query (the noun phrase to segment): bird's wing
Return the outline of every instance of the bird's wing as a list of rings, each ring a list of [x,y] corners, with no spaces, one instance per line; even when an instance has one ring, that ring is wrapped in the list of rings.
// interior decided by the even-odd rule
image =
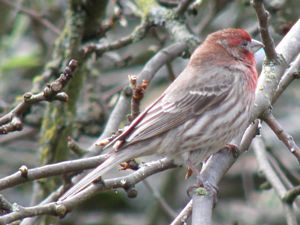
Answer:
[[[232,88],[234,80],[234,76],[230,73],[222,73],[218,71],[209,71],[207,76],[201,76],[200,82],[194,83],[193,79],[190,79],[191,74],[189,70],[184,70],[180,75],[159,98],[134,120],[125,132],[117,140],[124,139],[126,140],[125,145],[129,145],[138,141],[147,139],[165,132],[182,124],[190,118],[196,116],[198,116],[207,111],[212,109],[222,102],[225,99]]]

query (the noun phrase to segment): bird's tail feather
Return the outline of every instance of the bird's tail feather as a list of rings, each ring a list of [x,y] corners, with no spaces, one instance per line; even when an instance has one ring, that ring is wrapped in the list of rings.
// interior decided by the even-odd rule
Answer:
[[[100,165],[88,174],[81,180],[77,183],[62,196],[58,201],[62,201],[74,196],[83,190],[87,187],[94,181],[117,165],[127,160],[135,157],[135,154],[132,153],[135,151],[130,151],[130,149],[122,149],[122,150],[118,152],[114,152],[110,154],[109,154],[108,158]]]

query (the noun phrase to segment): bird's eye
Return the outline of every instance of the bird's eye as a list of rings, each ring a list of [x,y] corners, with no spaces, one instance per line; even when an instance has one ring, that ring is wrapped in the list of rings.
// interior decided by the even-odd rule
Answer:
[[[242,41],[241,46],[246,47],[248,46],[249,42],[247,41]]]

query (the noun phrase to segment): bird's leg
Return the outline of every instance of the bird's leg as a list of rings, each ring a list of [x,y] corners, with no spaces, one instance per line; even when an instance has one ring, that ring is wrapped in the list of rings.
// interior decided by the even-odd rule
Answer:
[[[190,159],[187,160],[188,170],[186,175],[186,177],[189,171],[197,175],[196,178],[196,184],[193,185],[188,188],[187,191],[188,196],[190,197],[195,193],[199,195],[207,195],[211,194],[213,197],[214,207],[217,201],[218,192],[219,192],[218,188],[214,185],[207,181],[203,181],[203,180],[200,173],[201,172],[201,168],[200,170],[192,163]]]
[[[188,168],[187,166],[187,171],[185,175],[185,179],[186,179],[190,178],[193,173],[195,174],[199,174],[200,172],[200,170],[194,165],[190,159],[187,159],[187,164]]]

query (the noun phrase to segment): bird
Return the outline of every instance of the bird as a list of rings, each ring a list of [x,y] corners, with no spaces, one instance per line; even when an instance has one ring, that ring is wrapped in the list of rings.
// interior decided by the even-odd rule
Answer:
[[[252,106],[254,106],[255,92],[258,78],[254,53],[265,45],[260,42],[251,38],[250,34],[241,28],[227,28],[209,34],[202,44],[198,46],[191,56],[187,65],[179,75],[159,97],[151,104],[118,136],[111,142],[105,161],[89,173],[65,193],[58,201],[63,201],[75,196],[89,186],[96,180],[114,167],[121,163],[137,157],[149,155],[161,155],[171,158],[177,163],[193,167],[199,164],[226,145],[246,129],[250,123]]]

